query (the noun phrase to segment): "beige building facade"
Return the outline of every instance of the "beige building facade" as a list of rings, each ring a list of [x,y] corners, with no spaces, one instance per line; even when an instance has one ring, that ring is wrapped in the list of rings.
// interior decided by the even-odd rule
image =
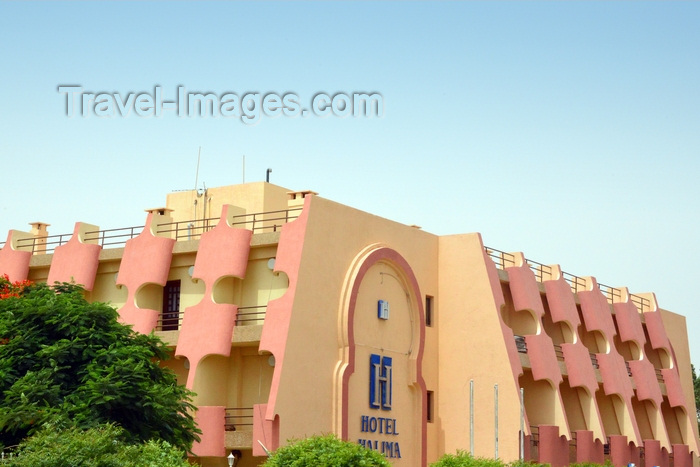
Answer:
[[[89,300],[109,302],[119,309],[121,320],[143,333],[154,332],[171,346],[174,358],[165,362],[196,395],[196,419],[203,433],[192,461],[204,466],[227,466],[226,456],[234,452],[241,467],[260,465],[266,452],[299,438],[328,432],[384,453],[395,466],[423,466],[459,449],[509,461],[524,457],[558,466],[574,462],[611,460],[614,465],[697,467],[699,447],[686,326],[682,316],[660,308],[653,293],[635,293],[564,272],[558,265],[542,265],[517,252],[509,253],[484,246],[479,233],[439,236],[335,203],[309,191],[296,192],[263,182],[168,194],[165,207],[148,210],[144,227],[106,230],[79,221],[72,235],[49,235],[46,223],[33,223],[31,232],[10,231],[0,253],[0,271],[14,280],[72,281],[85,285]]]

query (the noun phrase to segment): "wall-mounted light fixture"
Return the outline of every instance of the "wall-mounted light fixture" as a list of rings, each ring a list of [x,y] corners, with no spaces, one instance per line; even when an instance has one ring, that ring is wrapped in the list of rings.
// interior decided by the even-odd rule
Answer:
[[[232,450],[228,456],[227,457],[229,467],[234,467],[237,465],[240,460],[242,456],[242,454],[240,450]]]

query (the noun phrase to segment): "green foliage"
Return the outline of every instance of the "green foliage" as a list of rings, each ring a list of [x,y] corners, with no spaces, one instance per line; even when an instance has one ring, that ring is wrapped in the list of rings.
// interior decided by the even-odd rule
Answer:
[[[174,373],[159,366],[158,361],[168,357],[167,348],[157,337],[139,334],[117,322],[117,311],[104,303],[90,303],[85,300],[82,287],[61,283],[54,288],[41,284],[30,286],[19,296],[0,300],[0,445],[14,445],[47,423],[68,427],[73,426],[87,428],[107,423],[114,423],[124,428],[128,441],[164,440],[182,449],[189,450],[197,432],[192,415],[191,393],[177,383]]]
[[[545,467],[550,464],[541,464],[534,462],[515,461],[510,463],[506,463],[499,459],[484,458],[478,457],[474,457],[468,452],[460,450],[455,454],[446,454],[435,463],[431,464],[430,467]],[[599,464],[591,463],[581,463],[577,464],[570,464],[571,467],[603,467]],[[608,460],[605,465],[605,467],[612,467]]]
[[[456,454],[445,454],[435,463],[431,464],[431,467],[507,467],[501,460],[485,458],[474,457],[468,452],[459,450]]]
[[[263,466],[270,467],[390,467],[390,464],[383,455],[378,452],[370,450],[357,444],[340,440],[333,435],[317,436],[294,442],[275,451]]]
[[[17,455],[3,465],[9,467],[190,467],[190,464],[186,461],[184,451],[178,449],[166,442],[151,440],[144,443],[134,444],[127,443],[124,430],[114,425],[109,424],[84,430],[74,427],[59,431],[49,425],[21,444],[17,451]]]

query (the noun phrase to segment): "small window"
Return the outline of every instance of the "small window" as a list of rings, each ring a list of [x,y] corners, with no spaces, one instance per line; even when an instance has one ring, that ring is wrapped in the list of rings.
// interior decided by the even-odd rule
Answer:
[[[174,280],[172,281],[168,281],[163,289],[163,304],[161,318],[161,330],[165,331],[178,330],[180,318],[180,298],[181,280]]]
[[[434,392],[432,391],[427,391],[427,422],[431,422],[431,424],[434,420]]]
[[[433,297],[431,296],[426,296],[425,301],[425,320],[426,326],[432,326],[433,322]]]

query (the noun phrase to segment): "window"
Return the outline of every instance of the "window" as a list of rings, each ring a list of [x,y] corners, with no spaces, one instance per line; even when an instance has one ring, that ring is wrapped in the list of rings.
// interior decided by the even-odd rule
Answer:
[[[425,320],[426,326],[432,326],[433,322],[433,297],[428,295],[427,295],[425,299]]]
[[[178,330],[180,317],[180,298],[181,280],[174,280],[172,281],[168,281],[163,289],[163,301],[161,319],[161,330],[165,331]]]
[[[427,422],[433,422],[434,420],[434,392],[432,391],[427,391]]]

